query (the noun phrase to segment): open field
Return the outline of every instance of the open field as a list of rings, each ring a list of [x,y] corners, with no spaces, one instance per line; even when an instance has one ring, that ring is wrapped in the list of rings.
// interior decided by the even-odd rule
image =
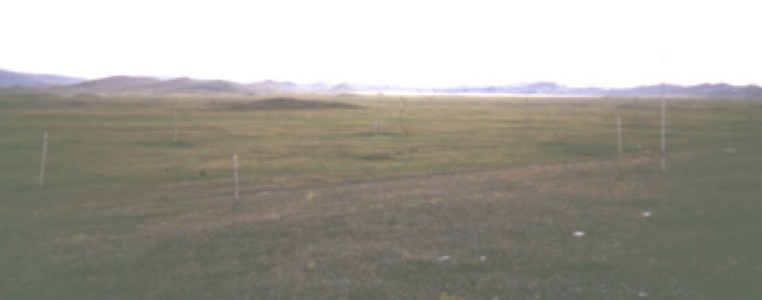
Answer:
[[[630,299],[762,299],[762,233],[760,226],[762,183],[762,104],[757,101],[670,99],[668,109],[668,171],[661,172],[659,162],[659,101],[652,99],[506,98],[310,96],[287,99],[247,97],[192,98],[184,97],[59,98],[43,95],[0,95],[0,299],[92,299],[115,298],[170,299]],[[241,197],[233,200],[231,158],[235,152],[240,157]],[[44,187],[38,185],[43,131],[50,131]],[[622,116],[623,156],[617,157],[616,114]],[[178,141],[173,143],[173,118],[176,101]]]

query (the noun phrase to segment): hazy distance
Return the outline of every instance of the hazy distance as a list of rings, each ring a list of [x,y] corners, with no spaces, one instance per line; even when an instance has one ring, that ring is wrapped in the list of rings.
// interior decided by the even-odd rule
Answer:
[[[4,46],[0,51],[0,68],[25,72],[48,73],[87,78],[97,78],[115,75],[136,75],[217,79],[251,82],[269,79],[298,82],[348,82],[413,86],[435,86],[507,84],[520,82],[551,81],[570,86],[620,87],[668,82],[677,84],[724,83],[740,85],[762,83],[757,71],[762,65],[762,44],[753,39],[762,22],[756,15],[757,5],[752,1],[595,1],[385,1],[369,2],[332,0],[322,1],[98,1],[76,0],[71,1],[31,0],[5,3],[0,25]]]

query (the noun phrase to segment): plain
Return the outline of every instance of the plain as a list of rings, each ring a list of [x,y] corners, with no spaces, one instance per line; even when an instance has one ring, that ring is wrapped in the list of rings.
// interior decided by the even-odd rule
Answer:
[[[650,297],[658,299],[761,299],[762,235],[759,230],[762,133],[757,119],[762,107],[756,100],[667,99],[667,172],[659,168],[660,102],[656,99],[417,96],[304,95],[297,97],[128,97],[70,96],[7,93],[0,96],[0,299],[92,299],[117,298],[172,299],[314,299],[613,299]],[[241,196],[234,200],[231,159],[236,153],[240,159]],[[44,185],[39,185],[43,134],[49,132]],[[616,116],[622,119],[623,154],[618,154]],[[172,141],[176,123],[178,140]]]

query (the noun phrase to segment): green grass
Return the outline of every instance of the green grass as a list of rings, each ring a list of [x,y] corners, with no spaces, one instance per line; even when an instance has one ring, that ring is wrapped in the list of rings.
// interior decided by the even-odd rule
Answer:
[[[92,299],[115,298],[175,299],[217,298],[298,299],[621,299],[647,297],[657,299],[756,299],[762,296],[757,280],[762,277],[762,236],[759,232],[762,133],[756,119],[762,109],[755,101],[670,99],[668,110],[668,172],[659,171],[659,101],[654,99],[531,99],[526,107],[523,99],[438,97],[425,98],[302,96],[308,101],[331,101],[359,105],[360,109],[308,109],[268,110],[246,109],[258,97],[174,97],[60,98],[47,95],[0,95],[0,299]],[[231,154],[239,154],[243,191],[239,200],[232,200]],[[42,134],[47,129],[50,135],[44,187],[38,187]],[[615,115],[622,115],[624,156],[617,160]],[[172,142],[173,104],[178,101],[179,142]],[[378,120],[384,129],[374,138],[373,125]],[[574,230],[585,230],[586,237],[573,237]],[[722,153],[724,148],[737,148],[737,154]],[[643,211],[653,211],[653,218],[641,217]]]
[[[239,153],[246,178],[257,181],[259,187],[281,186],[283,180],[299,184],[309,178],[314,181],[363,177],[384,177],[416,173],[420,174],[538,162],[611,156],[616,154],[614,118],[617,112],[623,116],[624,152],[659,151],[659,101],[617,104],[618,100],[556,99],[533,99],[527,109],[529,124],[524,126],[524,101],[485,99],[472,99],[468,101],[428,99],[408,100],[405,105],[396,99],[340,99],[361,104],[364,109],[258,111],[236,109],[231,103],[242,103],[256,99],[206,99],[184,98],[179,101],[179,142],[172,143],[172,111],[175,98],[62,99],[17,99],[5,95],[0,123],[3,128],[3,163],[8,165],[2,179],[8,189],[26,189],[35,183],[42,131],[50,130],[50,152],[46,177],[47,186],[122,185],[138,185],[228,178],[231,154]],[[670,104],[669,149],[676,151],[712,144],[728,147],[753,133],[757,126],[747,121],[743,102],[729,107],[717,106],[716,102],[680,100]],[[378,118],[384,129],[374,139],[371,127]],[[207,177],[199,177],[203,169]]]

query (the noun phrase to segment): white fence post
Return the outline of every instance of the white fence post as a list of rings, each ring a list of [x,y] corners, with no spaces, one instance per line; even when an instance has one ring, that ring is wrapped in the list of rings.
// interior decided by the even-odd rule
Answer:
[[[173,137],[174,135],[173,141],[176,142],[178,141],[177,122],[177,100],[175,100],[174,105],[173,125]]]
[[[39,179],[39,185],[42,186],[44,182],[44,177],[46,160],[47,152],[48,134],[47,130],[44,132],[43,139],[42,153],[41,160],[41,165]]]
[[[621,123],[621,118],[620,114],[617,114],[617,126],[618,146],[618,153],[621,158],[622,152],[622,142]]]
[[[662,106],[661,113],[661,170],[666,172],[666,137],[665,133],[666,121],[666,102],[664,94],[664,84],[662,84],[662,97],[661,102]]]
[[[235,199],[239,199],[239,181],[238,162],[238,158],[237,154],[234,154],[232,160],[233,166],[233,170],[234,190],[234,195]]]

